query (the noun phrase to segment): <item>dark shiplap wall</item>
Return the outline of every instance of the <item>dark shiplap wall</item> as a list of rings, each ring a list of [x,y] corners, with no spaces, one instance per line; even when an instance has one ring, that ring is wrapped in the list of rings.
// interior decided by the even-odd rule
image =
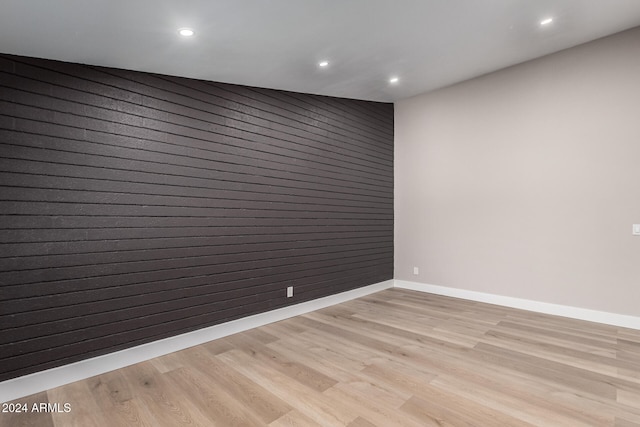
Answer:
[[[0,55],[0,307],[0,381],[271,309],[391,279],[393,275],[393,105],[252,88],[42,60]],[[295,298],[285,299],[286,285],[295,285]]]

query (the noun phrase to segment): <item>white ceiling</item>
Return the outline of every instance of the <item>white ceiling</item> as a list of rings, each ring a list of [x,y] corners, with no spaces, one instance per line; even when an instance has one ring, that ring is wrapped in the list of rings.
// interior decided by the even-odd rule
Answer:
[[[640,25],[640,0],[0,0],[0,52],[189,77],[224,82],[343,97],[390,102],[409,97]],[[177,35],[179,27],[192,27],[197,34],[188,40]],[[545,17],[554,17],[552,25],[542,27],[538,23]],[[316,64],[325,59],[331,62],[328,68],[320,69]],[[400,79],[396,85],[387,82],[392,75]]]

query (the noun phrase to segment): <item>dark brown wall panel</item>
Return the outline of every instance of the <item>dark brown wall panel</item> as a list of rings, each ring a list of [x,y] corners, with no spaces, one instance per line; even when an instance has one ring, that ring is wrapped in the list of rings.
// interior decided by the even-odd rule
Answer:
[[[0,381],[249,315],[391,279],[393,275],[393,105],[246,87],[6,55],[0,55],[0,370]],[[286,299],[286,286],[295,286],[295,297]]]

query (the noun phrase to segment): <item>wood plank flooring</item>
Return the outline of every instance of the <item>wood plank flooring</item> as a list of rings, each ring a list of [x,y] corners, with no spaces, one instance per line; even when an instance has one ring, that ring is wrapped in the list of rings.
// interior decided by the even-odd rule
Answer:
[[[70,412],[12,414],[0,413],[1,426],[100,426],[347,426],[351,427],[426,426],[612,426],[619,427],[640,426],[640,331],[574,320],[406,290],[393,289],[235,335],[15,401],[29,404],[46,402],[72,405]]]

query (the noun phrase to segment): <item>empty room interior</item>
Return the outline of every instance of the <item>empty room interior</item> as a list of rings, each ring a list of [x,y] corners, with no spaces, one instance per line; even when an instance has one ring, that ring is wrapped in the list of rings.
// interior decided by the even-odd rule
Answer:
[[[4,0],[0,10],[0,426],[350,426],[615,426],[640,426],[640,4],[637,0],[488,0],[204,1]]]

